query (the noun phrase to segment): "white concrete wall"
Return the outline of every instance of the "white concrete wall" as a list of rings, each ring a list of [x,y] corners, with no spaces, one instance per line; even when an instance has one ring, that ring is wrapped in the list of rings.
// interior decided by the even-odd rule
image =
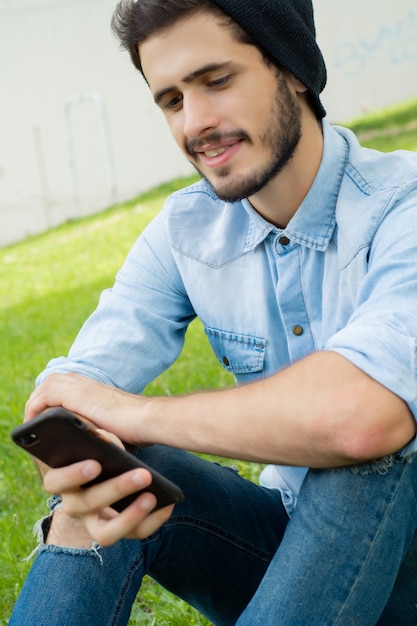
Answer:
[[[110,21],[116,0],[0,0],[0,246],[15,241],[73,217],[82,216],[108,206],[116,199],[128,199],[160,182],[190,171],[190,166],[177,150],[140,74],[134,69],[127,54],[119,51],[118,42],[110,32]],[[69,98],[90,92],[100,95],[105,105],[108,121],[117,186],[115,191],[107,160],[100,109],[91,99],[70,106],[70,131],[74,148],[77,179],[76,194],[73,180],[74,168],[70,166],[65,117],[65,105]]]
[[[323,95],[329,118],[333,121],[344,121],[360,115],[364,112],[396,103],[417,96],[417,0],[323,0],[313,0],[315,11],[318,40],[326,60],[328,72],[328,84]]]
[[[191,172],[190,167],[173,143],[161,115],[152,102],[146,86],[110,32],[110,18],[117,0],[0,0],[0,245],[5,245],[46,229],[71,217],[83,216],[109,206],[116,200],[125,200],[158,183]],[[318,39],[328,64],[329,84],[322,98],[332,122],[354,118],[365,110],[387,105],[417,95],[417,6],[415,0],[349,0],[315,0]]]

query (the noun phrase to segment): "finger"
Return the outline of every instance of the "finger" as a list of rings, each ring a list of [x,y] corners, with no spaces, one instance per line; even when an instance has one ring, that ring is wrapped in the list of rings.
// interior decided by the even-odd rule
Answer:
[[[123,444],[119,438],[115,434],[101,428],[96,428],[96,432],[99,433],[102,438],[109,442],[113,443],[119,447],[123,449],[125,449],[124,445]]]
[[[175,505],[170,505],[160,509],[148,515],[141,524],[137,524],[131,533],[129,538],[143,539],[147,538],[165,523],[171,516]]]
[[[80,488],[83,485],[96,478],[101,472],[101,464],[94,460],[88,460],[79,462],[60,468],[51,469],[46,472],[43,480],[44,488],[50,493],[63,493]]]
[[[47,408],[48,406],[43,399],[39,398],[39,393],[37,388],[29,397],[26,403],[25,408],[24,421],[26,422],[32,419],[37,415]]]
[[[156,504],[156,497],[149,493],[145,493],[138,497],[137,500],[122,512],[110,518],[106,511],[101,514],[89,515],[84,518],[84,522],[89,533],[100,545],[107,546],[111,545],[123,538],[139,539],[143,539],[154,533],[170,516],[174,507],[172,505],[159,510],[154,513],[149,513]]]
[[[28,421],[46,409],[53,406],[61,406],[61,402],[57,389],[61,383],[68,384],[69,379],[69,375],[65,374],[53,374],[33,391],[26,402],[25,411],[25,421]]]
[[[26,404],[25,411],[25,421],[30,420],[44,410],[50,407],[66,405],[69,410],[76,410],[72,405],[77,402],[81,391],[86,382],[86,378],[78,374],[72,373],[68,373],[60,374],[56,373],[49,376],[31,394]],[[78,390],[74,394],[74,388]]]
[[[149,471],[141,468],[124,473],[117,477],[102,482],[83,490],[75,491],[73,490],[63,493],[63,507],[65,512],[69,515],[75,517],[82,517],[91,513],[100,511],[105,509],[121,499],[136,492],[148,488],[152,481],[152,477]]]

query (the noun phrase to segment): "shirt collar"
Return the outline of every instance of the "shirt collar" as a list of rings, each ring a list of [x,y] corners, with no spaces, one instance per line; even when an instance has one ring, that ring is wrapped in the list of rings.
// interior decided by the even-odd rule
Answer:
[[[348,155],[348,145],[346,141],[327,121],[323,120],[324,149],[321,164],[315,179],[307,195],[284,231],[291,241],[321,251],[326,251],[333,234],[336,222],[336,205]],[[252,249],[267,237],[269,233],[278,229],[267,221],[255,211],[249,201],[245,199],[242,203],[250,218],[250,225],[248,230],[245,251]]]

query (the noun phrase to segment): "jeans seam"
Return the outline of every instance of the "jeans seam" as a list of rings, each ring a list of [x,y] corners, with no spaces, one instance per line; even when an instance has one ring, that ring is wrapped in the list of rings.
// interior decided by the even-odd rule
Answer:
[[[375,543],[382,532],[382,529],[386,522],[387,516],[391,511],[393,506],[393,502],[395,499],[400,488],[400,481],[397,481],[394,490],[390,495],[389,502],[387,501],[383,514],[378,524],[377,532],[374,535],[365,559],[360,565],[353,584],[350,586],[350,590],[335,619],[334,626],[338,626],[340,619],[344,619],[343,614],[345,608],[349,603],[352,596],[358,586],[369,561],[371,557],[371,553],[374,548]],[[397,462],[403,462],[405,465],[412,461],[403,458],[402,461],[397,457]],[[340,622],[340,626],[344,626],[343,622]]]
[[[118,622],[124,603],[127,593],[131,585],[134,574],[139,570],[142,565],[144,560],[143,556],[143,552],[141,552],[138,558],[135,559],[128,568],[125,576],[123,585],[120,588],[120,592],[118,596],[118,600],[115,606],[111,620],[110,626],[117,626]]]
[[[208,523],[204,520],[189,516],[178,516],[178,517],[168,520],[152,537],[158,538],[158,535],[165,529],[179,525],[187,526],[199,529],[216,537],[228,543],[245,552],[266,562],[270,563],[272,553],[270,554],[255,547],[232,534],[225,531],[219,527]]]

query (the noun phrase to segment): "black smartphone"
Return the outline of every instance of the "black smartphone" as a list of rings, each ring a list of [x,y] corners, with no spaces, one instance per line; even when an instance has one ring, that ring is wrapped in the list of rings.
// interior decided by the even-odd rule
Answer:
[[[102,465],[102,472],[97,478],[84,485],[84,488],[103,481],[135,468],[145,468],[152,474],[152,483],[146,488],[121,499],[112,505],[115,510],[120,511],[130,504],[142,492],[152,492],[157,497],[157,504],[154,510],[182,501],[184,497],[180,488],[169,480],[137,459],[134,455],[102,437],[93,426],[87,423],[69,411],[61,407],[54,407],[46,410],[30,421],[16,427],[11,434],[13,441],[19,446],[52,468],[62,467],[86,459],[95,459]]]

